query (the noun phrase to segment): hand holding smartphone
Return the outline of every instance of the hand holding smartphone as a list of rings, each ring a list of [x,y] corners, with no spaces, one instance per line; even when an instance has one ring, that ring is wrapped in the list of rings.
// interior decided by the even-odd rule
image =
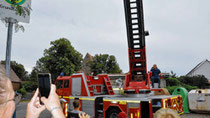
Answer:
[[[44,104],[41,102],[41,97],[46,97],[47,99],[50,93],[51,87],[51,77],[50,73],[39,73],[38,76],[38,82],[39,92],[40,104]]]

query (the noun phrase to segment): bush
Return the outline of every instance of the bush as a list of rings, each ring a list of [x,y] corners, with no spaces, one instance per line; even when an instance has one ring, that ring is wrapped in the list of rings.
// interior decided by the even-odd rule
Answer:
[[[201,75],[196,75],[198,76],[191,76],[193,77],[185,76],[181,76],[179,79],[181,83],[187,84],[191,86],[196,86],[201,89],[203,89],[207,88],[208,80],[205,76]]]
[[[169,86],[179,86],[181,84],[179,80],[176,78],[167,78],[166,81],[166,85]]]
[[[179,86],[167,86],[166,88],[169,92],[171,95],[175,89],[179,87],[181,87],[185,88],[188,92],[194,89],[198,89],[197,88],[196,86],[192,86],[185,84],[183,84]]]
[[[188,92],[194,89],[198,89],[198,87],[196,86],[192,86],[185,84],[183,84],[182,87],[188,90]]]
[[[23,95],[21,96],[25,96],[26,94],[26,89],[23,87],[18,90],[17,91]]]
[[[21,88],[26,88],[24,89],[28,92],[31,92],[37,89],[38,85],[37,86],[37,82],[29,81],[23,81],[21,85]]]
[[[167,86],[166,88],[169,92],[171,95],[175,89],[181,86]]]

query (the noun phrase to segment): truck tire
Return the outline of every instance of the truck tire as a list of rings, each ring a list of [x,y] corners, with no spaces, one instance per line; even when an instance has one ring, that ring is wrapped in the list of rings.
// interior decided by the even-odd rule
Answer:
[[[120,111],[116,109],[113,109],[109,111],[107,117],[105,118],[118,118],[118,114],[122,111]]]
[[[164,109],[163,108],[159,109],[159,110],[155,112],[154,117],[155,118],[180,118],[179,114],[175,111],[171,109],[168,108]]]

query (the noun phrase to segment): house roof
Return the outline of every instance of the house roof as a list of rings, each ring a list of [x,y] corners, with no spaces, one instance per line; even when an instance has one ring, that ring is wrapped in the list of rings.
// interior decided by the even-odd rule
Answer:
[[[12,69],[10,69],[10,74],[11,74],[10,79],[13,83],[14,82],[20,83],[22,81],[20,79]],[[5,72],[5,65],[1,64],[0,65],[0,73],[6,75]]]
[[[87,53],[84,59],[90,58],[88,59],[91,61],[93,61],[93,56],[92,56],[88,53]]]
[[[187,72],[187,76],[191,74],[191,73],[195,71],[199,68],[205,63],[210,63],[210,61],[207,59],[201,62],[196,66],[188,73]]]

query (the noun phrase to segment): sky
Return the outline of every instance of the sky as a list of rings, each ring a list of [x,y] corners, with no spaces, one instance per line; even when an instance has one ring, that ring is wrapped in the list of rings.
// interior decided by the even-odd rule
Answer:
[[[13,34],[12,51],[12,55],[11,59],[23,64],[26,70],[30,72],[35,65],[38,59],[43,56],[43,51],[50,47],[50,42],[61,38],[67,38],[75,48],[78,51],[82,53],[84,57],[87,52],[94,56],[96,54],[109,54],[115,56],[120,67],[124,72],[128,72],[129,68],[128,63],[128,50],[124,11],[123,0],[44,0],[32,0],[32,6],[31,19],[29,24],[20,23],[25,27],[25,32],[18,31],[20,32]],[[146,37],[147,66],[149,71],[153,64],[157,64],[159,68],[162,72],[170,72],[171,70],[178,75],[185,75],[199,63],[206,59],[210,59],[210,13],[209,0],[144,0],[144,7],[145,29],[150,32],[150,36]],[[6,48],[7,27],[0,21],[0,61],[5,59]]]

